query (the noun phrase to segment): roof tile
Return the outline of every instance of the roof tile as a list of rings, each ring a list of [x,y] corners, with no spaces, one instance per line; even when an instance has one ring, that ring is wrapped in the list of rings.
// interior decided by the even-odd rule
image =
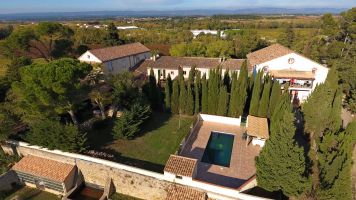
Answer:
[[[174,155],[170,155],[170,156],[165,166],[164,171],[167,172],[182,176],[191,177],[193,176],[197,161],[198,160],[190,158]]]
[[[274,59],[291,53],[295,53],[294,51],[290,49],[279,44],[274,44],[267,47],[251,53],[247,54],[247,58],[249,62],[250,66],[252,66],[260,64]]]
[[[197,190],[194,189],[189,187],[177,185],[178,184],[173,184],[169,186],[168,189],[166,200],[206,200],[206,196],[207,196],[205,192]]]
[[[258,137],[266,139],[270,138],[269,137],[268,123],[267,118],[257,117],[249,115],[247,118],[247,125],[246,130],[247,128],[247,134],[251,136]]]
[[[12,167],[12,170],[26,173],[41,177],[60,182],[63,182],[74,168],[74,165],[69,164],[56,161],[48,159],[30,155],[28,155],[24,157]]]

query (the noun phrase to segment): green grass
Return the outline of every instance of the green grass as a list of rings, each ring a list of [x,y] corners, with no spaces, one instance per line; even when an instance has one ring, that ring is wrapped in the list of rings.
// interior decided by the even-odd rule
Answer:
[[[7,66],[10,62],[10,60],[6,58],[4,58],[0,56],[0,78],[4,76],[6,72],[7,68]]]
[[[7,197],[6,196],[5,200],[9,200],[13,198],[18,195],[18,196],[22,197],[19,199],[26,200],[60,200],[60,199],[57,195],[46,192],[32,188],[26,187],[24,187],[20,189],[11,194]]]
[[[278,39],[280,35],[286,29],[280,28],[273,28],[275,29],[267,28],[269,29],[265,28],[267,29],[256,29],[258,35],[262,36],[260,37],[264,37],[269,40]],[[296,35],[301,37],[304,38],[308,37],[309,33],[310,34],[317,30],[313,28],[294,28],[294,31]]]
[[[179,116],[171,116],[166,113],[153,113],[152,117],[144,125],[139,137],[132,140],[119,139],[115,140],[112,138],[111,131],[113,124],[109,121],[99,125],[92,131],[88,133],[88,139],[92,148],[114,155],[114,159],[111,160],[148,169],[161,172],[170,154],[174,154],[178,150],[180,142],[188,133],[194,117],[181,117],[181,125],[179,129]]]
[[[141,199],[133,197],[118,193],[113,194],[110,198],[112,200],[141,200]]]

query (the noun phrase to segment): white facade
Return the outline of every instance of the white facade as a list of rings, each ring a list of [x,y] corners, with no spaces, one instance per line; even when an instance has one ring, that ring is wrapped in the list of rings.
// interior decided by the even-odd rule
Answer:
[[[179,70],[177,69],[173,69],[157,68],[153,68],[156,80],[165,80],[167,77],[169,73],[170,75],[170,76],[172,80],[178,76]],[[201,76],[202,78],[205,73],[207,79],[209,79],[209,68],[201,68],[197,67],[196,70],[200,71]],[[188,79],[191,68],[190,66],[186,67],[183,67],[183,75],[185,79]],[[236,71],[229,70],[229,73],[235,72],[239,73],[239,70],[234,70]],[[227,69],[222,69],[222,75],[224,75],[226,70]],[[147,69],[147,73],[149,76],[150,72],[150,68]]]
[[[293,86],[289,87],[289,91],[293,94],[291,95],[297,94],[298,98],[301,102],[305,101],[318,84],[324,83],[326,79],[329,69],[320,64],[315,62],[296,53],[291,53],[286,55],[254,66],[257,71],[262,70],[267,73],[273,70],[283,70],[300,71],[313,72],[314,76],[314,80],[312,80],[312,84],[310,88],[306,88],[294,87]],[[300,79],[296,81],[301,81]]]
[[[138,54],[128,56],[103,62],[93,54],[89,51],[88,51],[78,58],[81,62],[84,62],[92,64],[102,64],[103,66],[102,71],[106,74],[116,74],[121,72],[126,71],[135,66],[140,62],[146,59],[150,58],[150,52],[146,52]]]
[[[215,35],[218,35],[218,31],[216,30],[191,30],[192,33],[195,39],[200,33]],[[225,36],[224,31],[220,31],[220,37],[226,37],[226,34]]]
[[[126,30],[139,29],[137,26],[117,26],[116,28],[119,30]]]

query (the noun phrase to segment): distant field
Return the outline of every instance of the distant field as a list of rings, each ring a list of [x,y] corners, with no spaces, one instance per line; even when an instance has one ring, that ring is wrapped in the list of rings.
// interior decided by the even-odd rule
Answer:
[[[256,30],[258,35],[262,36],[260,37],[265,37],[265,38],[270,40],[277,39],[279,36],[285,29],[281,28],[277,28],[275,29],[254,29]],[[307,36],[315,31],[317,31],[317,29],[311,28],[294,28],[294,29],[296,36],[299,36],[303,38],[309,37]]]

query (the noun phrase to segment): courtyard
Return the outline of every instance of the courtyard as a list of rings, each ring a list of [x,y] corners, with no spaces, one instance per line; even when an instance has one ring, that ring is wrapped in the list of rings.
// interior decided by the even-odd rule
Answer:
[[[255,164],[255,157],[259,154],[260,148],[259,146],[254,146],[251,144],[247,144],[245,139],[243,139],[243,134],[245,131],[244,127],[208,121],[199,121],[195,129],[192,133],[180,154],[182,156],[196,159],[198,160],[197,169],[197,174],[195,179],[227,187],[236,188],[240,186],[256,173]],[[233,136],[232,148],[231,153],[229,164],[226,166],[208,163],[203,158],[206,154],[206,150],[210,143],[209,139],[213,133],[219,133]]]

